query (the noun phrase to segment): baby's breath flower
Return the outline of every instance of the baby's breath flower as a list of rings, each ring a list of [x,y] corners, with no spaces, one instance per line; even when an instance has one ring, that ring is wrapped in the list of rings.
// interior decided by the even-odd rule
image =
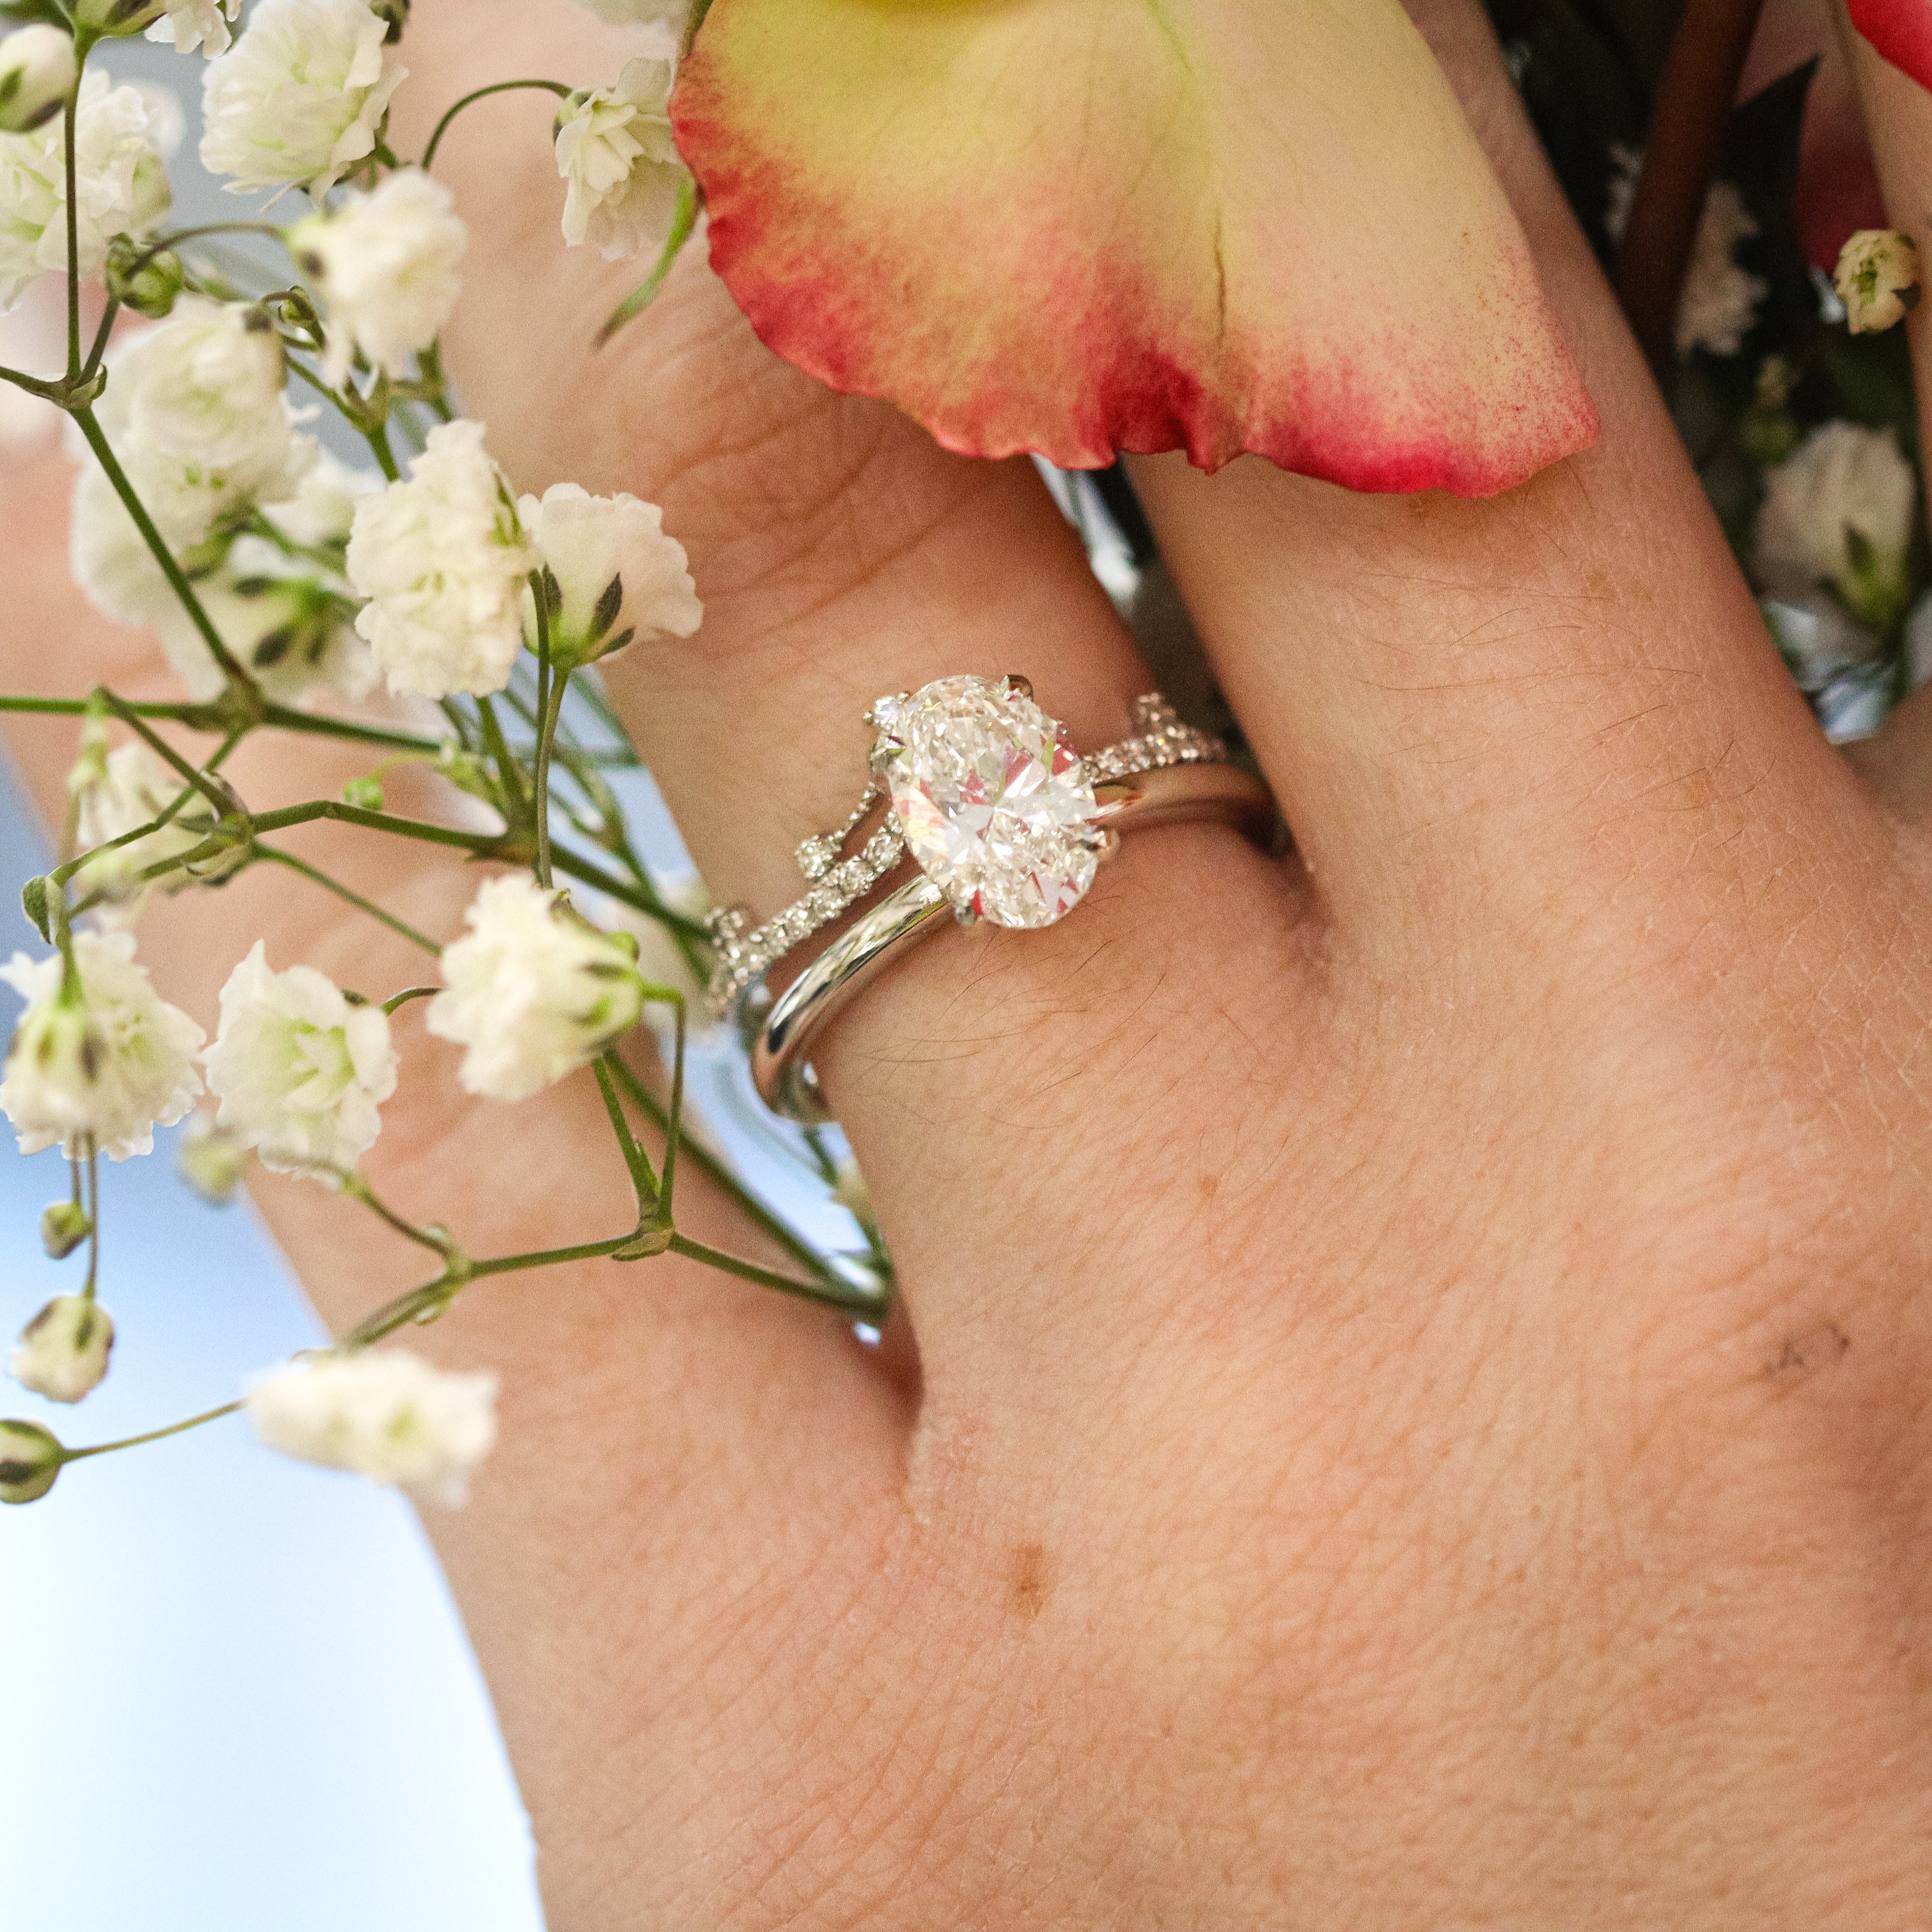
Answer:
[[[69,792],[75,808],[76,849],[82,853],[101,847],[159,818],[181,794],[183,782],[168,772],[143,744],[134,741],[108,752],[104,728],[92,722],[83,729],[81,754],[68,778]],[[167,825],[130,843],[101,851],[75,875],[80,891],[104,894],[107,908],[124,919],[134,917],[148,888],[139,876],[146,868],[184,854],[202,842],[210,828],[210,814],[198,794]],[[185,872],[166,877],[163,884],[177,888],[190,881]]]
[[[1834,286],[1846,309],[1848,329],[1852,334],[1880,332],[1893,326],[1916,305],[1921,293],[1918,249],[1910,236],[1898,230],[1870,230],[1855,232],[1843,246],[1836,268]]]
[[[356,621],[392,692],[440,698],[458,692],[484,695],[504,688],[521,646],[524,581],[538,560],[520,530],[506,488],[485,448],[482,425],[462,419],[431,430],[424,453],[412,461],[410,478],[357,500],[346,566],[356,591],[370,600]]]
[[[639,638],[652,643],[668,636],[688,638],[698,628],[703,614],[682,546],[663,532],[662,510],[634,496],[594,497],[573,483],[551,487],[541,500],[526,495],[518,502],[519,520],[540,554],[548,600],[550,644],[554,660],[568,667],[586,663]],[[533,646],[537,635],[533,607],[526,620],[526,635]]]
[[[391,96],[406,70],[384,61],[382,50],[389,24],[362,0],[259,0],[238,43],[209,67],[205,77],[202,160],[211,172],[230,176],[235,190],[298,184],[319,197],[372,151]]]
[[[470,932],[443,950],[441,967],[446,987],[430,1004],[426,1022],[430,1032],[468,1048],[458,1076],[466,1091],[506,1102],[528,1098],[592,1059],[607,1043],[636,1024],[644,1006],[644,980],[635,964],[635,942],[597,930],[527,874],[513,874],[484,883],[465,916]]]
[[[613,24],[661,27],[674,34],[682,34],[690,12],[690,0],[584,0],[584,3],[601,18]]]
[[[79,95],[75,148],[77,262],[81,278],[89,280],[100,272],[111,238],[118,233],[146,234],[166,214],[171,200],[164,160],[173,130],[159,92],[115,85],[97,70],[83,76]],[[0,134],[0,311],[14,308],[28,286],[43,273],[67,269],[64,120],[57,115],[28,134]]]
[[[52,1488],[65,1457],[62,1446],[50,1431],[38,1424],[13,1418],[0,1421],[0,1504],[23,1504],[40,1499]]]
[[[494,1444],[498,1378],[494,1373],[457,1374],[438,1370],[412,1353],[398,1349],[324,1358],[274,1370],[255,1379],[248,1390],[246,1406],[262,1444],[301,1460],[362,1474],[380,1484],[404,1488],[423,1498],[452,1508],[466,1501],[470,1474]]]
[[[77,1200],[52,1202],[44,1210],[40,1226],[43,1248],[50,1259],[62,1260],[75,1251],[93,1232],[93,1222]]]
[[[0,1088],[0,1107],[14,1124],[22,1154],[58,1144],[71,1160],[94,1148],[116,1161],[152,1151],[154,1125],[170,1125],[188,1113],[202,1089],[191,1061],[206,1036],[190,1016],[160,1000],[134,957],[134,940],[128,933],[82,932],[73,937],[78,987],[68,988],[59,955],[37,961],[16,952],[0,976],[28,1002],[16,1025]]]
[[[1766,493],[1756,529],[1754,573],[1762,589],[1800,600],[1823,586],[1834,592],[1855,618],[1882,632],[1902,608],[1910,590],[1908,556],[1916,495],[1916,476],[1890,430],[1873,430],[1839,420],[1814,429],[1788,460],[1765,472]]]
[[[290,253],[304,274],[315,281],[328,308],[325,376],[334,385],[343,382],[358,350],[374,368],[398,379],[407,374],[410,358],[430,346],[453,312],[460,289],[460,267],[467,247],[467,230],[454,214],[451,191],[417,168],[392,173],[371,194],[352,196],[334,212],[311,216],[292,226],[286,238]]]
[[[615,87],[575,93],[566,99],[556,120],[556,153],[560,175],[568,184],[562,230],[568,245],[592,242],[607,260],[662,251],[669,237],[687,172],[675,147],[667,104],[675,71],[669,59],[640,58],[627,62]]]
[[[21,28],[0,39],[0,132],[18,134],[32,131],[58,116],[79,72],[70,36],[62,29],[42,22]]]
[[[8,1373],[20,1384],[47,1400],[67,1404],[77,1403],[99,1384],[106,1375],[116,1336],[110,1316],[90,1297],[68,1295],[52,1299],[28,1323],[8,1363]]]
[[[277,974],[266,964],[264,942],[259,940],[230,975],[220,995],[220,1022],[215,1043],[205,1056],[209,1089],[220,1100],[217,1124],[231,1131],[244,1145],[259,1150],[263,1165],[276,1172],[323,1176],[352,1168],[380,1132],[380,1106],[396,1088],[398,1063],[387,1016],[379,1006],[353,1005],[323,974],[303,964]]]
[[[168,542],[180,550],[201,544],[218,524],[230,524],[254,506],[292,498],[316,457],[314,440],[296,434],[284,392],[285,370],[281,346],[267,319],[254,307],[184,296],[167,322],[136,336],[110,358],[110,382],[97,411],[99,422],[150,514]]]

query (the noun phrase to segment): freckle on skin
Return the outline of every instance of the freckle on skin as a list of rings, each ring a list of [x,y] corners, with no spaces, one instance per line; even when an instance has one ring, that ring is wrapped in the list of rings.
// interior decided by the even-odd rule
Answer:
[[[1204,1175],[1200,1178],[1199,1188],[1203,1200],[1211,1200],[1218,1191],[1219,1180],[1217,1176]]]
[[[1016,1550],[1008,1594],[1009,1607],[1013,1613],[1029,1622],[1037,1618],[1043,1610],[1051,1592],[1051,1582],[1044,1546],[1034,1543],[1019,1545]]]

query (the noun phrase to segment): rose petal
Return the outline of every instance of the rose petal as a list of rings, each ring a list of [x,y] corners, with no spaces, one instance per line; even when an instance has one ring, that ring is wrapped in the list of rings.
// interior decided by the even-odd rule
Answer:
[[[1118,452],[1182,448],[1208,469],[1245,452],[1358,489],[1494,492],[1592,442],[1597,418],[1542,296],[1525,239],[1444,77],[1396,0],[1171,0],[1159,8],[1106,0],[715,0],[672,103],[680,146],[706,190],[712,261],[765,341],[833,388],[890,398],[950,448],[978,456],[1033,450],[1068,468],[1105,466]]]
[[[1932,88],[1932,0],[1849,0],[1848,11],[1852,22],[1881,56],[1922,85]]]

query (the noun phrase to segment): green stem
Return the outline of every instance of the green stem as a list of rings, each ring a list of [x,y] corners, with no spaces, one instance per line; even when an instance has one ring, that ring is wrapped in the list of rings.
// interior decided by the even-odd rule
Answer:
[[[0,380],[4,380],[45,400],[56,400],[63,392],[60,384],[34,377],[8,367],[0,366]]]
[[[257,841],[255,848],[256,856],[298,873],[363,912],[424,950],[439,956],[442,948],[433,940],[314,866],[284,850],[262,844]],[[393,1011],[393,1006],[386,1006],[386,1011]]]
[[[389,483],[395,483],[400,479],[400,472],[392,452],[386,425],[379,424],[364,428],[364,433],[385,478]]]
[[[97,1147],[89,1135],[86,1159],[87,1198],[86,1212],[89,1224],[89,1249],[87,1273],[82,1298],[91,1301],[96,1298],[100,1245],[100,1213]]]
[[[207,799],[218,819],[229,816],[235,810],[236,801],[208,775],[186,760],[140,717],[104,687],[97,686],[94,695],[96,700],[129,728],[186,782]],[[223,754],[245,734],[245,730],[232,732]]]
[[[695,181],[687,173],[680,183],[672,227],[657,262],[640,285],[618,306],[603,326],[595,340],[597,346],[602,347],[656,298],[694,226],[699,205]]]
[[[472,833],[382,812],[366,810],[334,800],[322,800],[265,813],[252,820],[256,832],[273,832],[323,820],[349,824],[458,849],[478,856],[497,856],[503,841],[496,835]]]
[[[93,341],[79,378],[83,385],[98,371],[110,339],[121,304],[118,298],[110,296],[106,302]]]
[[[536,871],[538,883],[547,889],[552,885],[549,784],[552,750],[569,680],[568,669],[559,675],[551,664],[548,595],[541,573],[532,573],[531,581],[538,632],[538,732],[536,750],[533,805],[536,845]]]
[[[261,724],[297,733],[333,737],[436,758],[442,749],[437,741],[376,726],[300,711],[271,704],[262,706]],[[191,703],[166,702],[132,703],[118,700],[118,716],[170,721],[206,734],[225,733],[233,729],[233,721],[220,706]],[[0,694],[0,712],[84,717],[88,712],[91,700]]]
[[[446,1274],[457,1280],[467,1274],[468,1265],[449,1238],[409,1221],[383,1202],[359,1171],[340,1171],[338,1175],[342,1192],[370,1209],[379,1219],[404,1238],[436,1253],[445,1264]]]
[[[77,34],[74,45],[77,66],[74,82],[64,104],[63,116],[67,269],[68,379],[70,383],[77,381],[81,372],[76,140],[78,101],[88,45]]]
[[[596,1080],[633,1185],[640,1222],[658,1205],[658,1185],[649,1162],[632,1131],[616,1088],[612,1068],[622,1068],[616,1047],[605,1048],[592,1064]]]
[[[392,1016],[403,1006],[416,1000],[436,996],[443,989],[439,986],[418,986],[405,988],[382,1002],[382,1009],[386,1015]]]
[[[806,1282],[760,1267],[674,1233],[667,1250],[760,1286],[867,1317],[874,1322],[881,1319],[890,1308],[890,1291],[883,1288],[866,1288],[841,1282]]]
[[[647,998],[657,998],[673,1006],[675,1015],[675,1036],[671,1092],[656,1220],[658,1227],[668,1231],[672,1226],[672,1198],[682,1135],[682,1116],[684,1100],[687,1018],[686,1002],[682,994],[671,988],[647,987]]]
[[[514,91],[538,89],[548,91],[565,99],[575,91],[560,82],[538,80],[518,80],[495,83],[476,90],[459,99],[443,116],[436,126],[425,149],[421,165],[425,172],[432,171],[436,152],[448,128],[459,114],[469,106],[490,95]]]
[[[245,1405],[238,1400],[166,1427],[110,1442],[81,1448],[62,1449],[62,1462],[64,1464],[160,1441],[239,1412]]]
[[[821,1256],[763,1204],[702,1141],[685,1139],[682,1143],[683,1156],[729,1196],[743,1214],[821,1281],[835,1284],[839,1279]],[[658,1130],[669,1136],[669,1116],[662,1104],[620,1058],[613,1058],[612,1066],[626,1092]]]
[[[89,405],[70,411],[71,417],[98,459],[164,575],[230,683],[244,692],[259,697],[256,682],[232,656],[221,640],[195,592],[128,478]]]

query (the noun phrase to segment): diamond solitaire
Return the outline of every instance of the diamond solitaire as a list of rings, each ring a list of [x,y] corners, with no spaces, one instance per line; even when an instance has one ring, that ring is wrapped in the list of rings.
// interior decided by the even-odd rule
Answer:
[[[930,683],[910,695],[881,698],[868,716],[880,732],[872,764],[888,788],[891,806],[908,850],[966,922],[982,917],[1004,927],[1034,929],[1058,921],[1078,902],[1092,883],[1106,838],[1104,817],[1083,761],[1067,742],[1064,727],[1040,710],[1024,680],[957,676]]]

